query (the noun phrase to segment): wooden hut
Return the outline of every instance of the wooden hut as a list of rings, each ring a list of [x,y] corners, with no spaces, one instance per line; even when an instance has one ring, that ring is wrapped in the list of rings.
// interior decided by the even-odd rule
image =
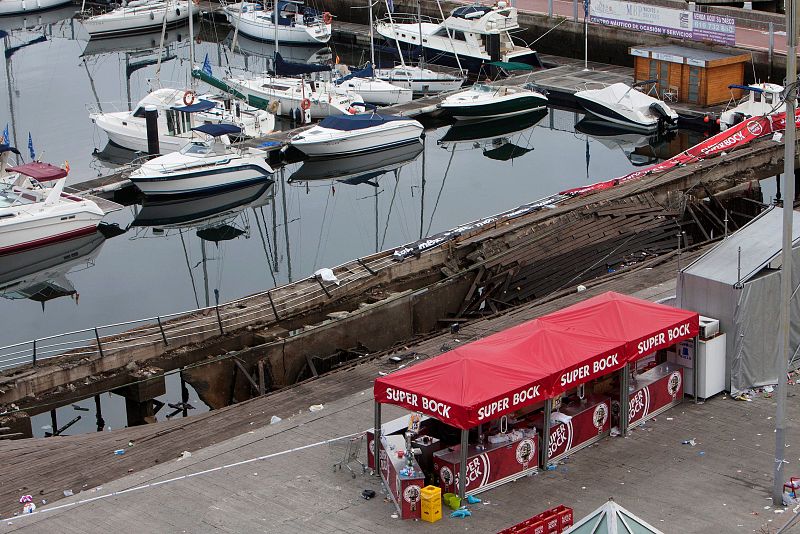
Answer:
[[[732,91],[727,87],[732,84],[744,84],[745,64],[751,59],[749,54],[732,55],[708,50],[691,48],[674,45],[647,47],[631,47],[629,51],[634,57],[634,81],[657,80],[658,92],[662,99],[668,102],[678,102],[709,106],[730,101]],[[741,90],[736,90],[733,95],[737,98],[741,97]]]

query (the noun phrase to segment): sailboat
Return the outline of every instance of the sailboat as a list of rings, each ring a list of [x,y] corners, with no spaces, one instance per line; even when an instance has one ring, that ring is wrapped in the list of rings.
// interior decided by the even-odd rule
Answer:
[[[399,41],[395,40],[400,64],[390,68],[379,68],[375,70],[375,77],[398,86],[410,89],[414,95],[435,94],[459,89],[463,84],[465,78],[458,55],[452,43],[452,38],[448,29],[448,37],[458,69],[454,70],[450,69],[446,70],[442,67],[434,70],[424,64],[424,56],[421,56],[421,64],[415,65],[406,63]],[[418,1],[419,42],[422,42],[422,27],[421,6]],[[391,26],[395,26],[392,15],[392,7],[386,0],[387,16]],[[372,33],[373,25],[370,16],[370,40],[374,50],[374,45]],[[437,0],[437,4],[441,11],[441,6]]]
[[[0,16],[15,15],[33,12],[46,10],[71,3],[71,0],[2,0],[0,3]]]
[[[228,21],[232,26],[237,27],[239,32],[253,39],[264,41],[270,41],[277,39],[285,43],[304,44],[327,43],[331,37],[331,26],[332,16],[329,12],[322,13],[310,7],[304,5],[303,0],[275,0],[277,9],[275,13],[271,10],[265,10],[263,4],[259,2],[243,2],[225,5],[223,9]]]
[[[128,34],[147,33],[163,26],[171,28],[184,24],[190,15],[189,0],[132,0],[106,13],[88,16],[81,21],[83,26],[93,39],[108,38]]]
[[[356,106],[364,104],[359,94],[340,89],[329,81],[314,80],[306,79],[306,75],[332,70],[330,66],[285,62],[279,52],[279,36],[276,23],[275,28],[275,56],[273,64],[273,73],[254,76],[241,75],[229,76],[220,79],[215,77],[209,65],[204,65],[203,69],[193,69],[192,76],[233,95],[246,100],[250,105],[263,109],[268,109],[273,113],[294,118],[301,116],[303,123],[313,119],[331,116],[353,114],[357,112]],[[273,13],[277,20],[277,9]]]

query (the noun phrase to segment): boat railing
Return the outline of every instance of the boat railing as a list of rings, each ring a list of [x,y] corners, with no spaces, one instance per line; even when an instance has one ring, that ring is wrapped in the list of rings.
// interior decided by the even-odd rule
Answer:
[[[425,23],[440,24],[441,20],[425,15],[420,18],[416,13],[392,13],[390,18],[388,14],[378,19],[377,23],[380,24],[390,25],[395,24],[416,24],[419,22]]]
[[[519,25],[516,18],[509,18],[503,17],[500,19],[489,19],[486,21],[485,28],[487,32],[507,31],[519,28]]]

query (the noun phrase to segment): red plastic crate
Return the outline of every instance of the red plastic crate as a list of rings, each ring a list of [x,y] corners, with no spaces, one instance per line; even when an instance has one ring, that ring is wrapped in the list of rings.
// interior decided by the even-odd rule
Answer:
[[[571,508],[561,505],[556,507],[499,532],[498,534],[561,534],[566,527],[571,526],[573,521]]]
[[[560,505],[553,509],[559,519],[559,532],[563,532],[565,530],[569,527],[573,525],[573,511],[571,508],[561,505]]]

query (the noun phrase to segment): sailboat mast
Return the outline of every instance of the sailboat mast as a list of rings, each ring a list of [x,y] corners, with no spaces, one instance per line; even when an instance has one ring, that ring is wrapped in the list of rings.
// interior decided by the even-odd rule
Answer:
[[[389,20],[392,30],[395,35],[395,41],[396,47],[398,51],[399,56],[402,67],[405,69],[406,65],[404,61],[404,57],[402,51],[399,41],[396,37],[397,37],[396,30],[393,20],[392,16],[392,12],[390,8],[387,0],[385,0]]]
[[[279,22],[278,7],[278,0],[273,0],[273,9],[275,29],[275,53],[277,56],[278,50],[278,26]]]
[[[374,33],[374,27],[372,7],[373,7],[372,0],[368,0],[369,20],[369,35],[370,41],[371,63],[373,71],[372,79],[375,78],[374,74],[376,66],[375,63]]]
[[[464,71],[461,65],[460,60],[451,36],[449,28],[447,26],[446,20],[444,16],[440,1],[437,0],[437,5],[439,9],[442,18],[442,22],[445,27],[449,42],[452,48],[459,70],[463,74]]]
[[[418,21],[420,53],[419,58],[421,62],[424,57],[423,35],[422,33],[421,10],[421,0],[417,0]]]
[[[193,0],[189,0],[188,4],[189,8],[189,26],[190,48],[190,71],[194,68],[195,62],[195,41],[194,37],[193,14]],[[192,78],[193,82],[194,80],[193,76]]]

